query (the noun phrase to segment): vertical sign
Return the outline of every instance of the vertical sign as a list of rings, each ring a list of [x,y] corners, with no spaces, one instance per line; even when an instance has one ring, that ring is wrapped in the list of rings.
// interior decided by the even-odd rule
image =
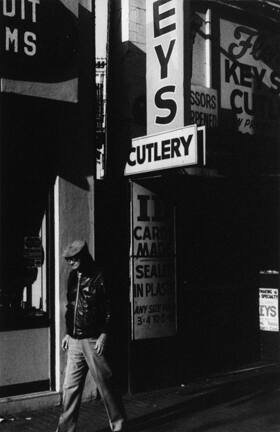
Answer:
[[[147,52],[146,75],[147,89],[147,134],[162,132],[184,126],[184,59],[183,38],[184,34],[183,17],[183,0],[146,0],[146,40]]]
[[[171,336],[176,333],[176,285],[174,231],[174,208],[161,200],[158,195],[136,183],[132,183],[132,205],[131,254],[130,261],[132,272],[131,301],[132,327],[132,339],[142,339]]]

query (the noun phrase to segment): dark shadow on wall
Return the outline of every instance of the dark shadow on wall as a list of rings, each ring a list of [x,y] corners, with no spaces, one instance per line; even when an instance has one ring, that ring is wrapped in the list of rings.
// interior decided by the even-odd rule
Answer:
[[[279,269],[280,264],[279,253],[279,180],[280,165],[279,150],[280,136],[279,132],[280,126],[279,118],[280,110],[280,101],[275,82],[277,82],[275,77],[279,76],[280,64],[276,62],[276,54],[270,59],[266,56],[266,63],[268,67],[274,67],[274,89],[265,84],[260,78],[254,80],[250,67],[241,62],[225,50],[213,38],[212,42],[218,66],[218,76],[220,72],[221,54],[232,66],[230,78],[232,83],[247,75],[246,85],[239,87],[233,84],[228,96],[235,90],[236,96],[231,109],[219,108],[219,128],[207,129],[207,167],[217,170],[219,174],[235,179],[236,185],[248,182],[247,213],[252,215],[252,221],[250,225],[254,227],[256,242],[255,254],[258,261],[258,269]],[[216,80],[215,85],[222,92],[220,81]],[[264,76],[269,77],[269,69]],[[201,37],[206,37],[203,33],[199,33]],[[247,121],[247,127],[244,132],[244,126]],[[264,63],[262,68],[266,68]]]
[[[237,184],[247,178],[249,183],[247,203],[247,213],[252,215],[252,225],[255,231],[256,243],[255,253],[259,270],[270,269],[279,270],[280,265],[279,234],[279,190],[280,156],[279,152],[280,136],[280,98],[277,92],[275,82],[271,87],[259,78],[254,79],[252,74],[245,82],[251,84],[237,89],[233,84],[230,92],[236,91],[236,98],[231,109],[220,109],[218,130],[208,130],[207,159],[207,165],[219,169],[219,172],[236,180]],[[243,64],[219,46],[219,57],[222,53],[232,66],[233,75],[231,75],[231,82],[241,76],[250,75],[251,67]],[[261,71],[264,77],[270,77],[269,67],[277,68],[271,72],[279,77],[280,63],[275,61],[275,56],[270,60],[266,55],[267,67],[263,62]],[[247,129],[243,128],[247,121]]]
[[[131,146],[131,137],[142,136],[146,134],[146,55],[142,49],[130,42],[121,43],[121,17],[120,0],[110,2],[111,14],[115,22],[111,27],[109,45],[107,103],[107,138],[108,148],[106,169],[108,174],[105,182],[97,182],[96,189],[96,225],[98,229],[96,233],[96,254],[104,264],[108,275],[112,301],[114,325],[112,343],[112,355],[119,386],[125,392],[130,391],[131,356],[129,352],[130,325],[129,294],[130,285],[129,274],[129,199],[129,184],[124,175],[124,170]]]
[[[38,236],[44,215],[48,207],[49,196],[52,192],[56,177],[59,176],[87,192],[90,188],[87,177],[95,175],[94,155],[95,106],[93,17],[89,11],[80,6],[79,11],[79,22],[74,16],[69,22],[69,10],[56,2],[52,2],[51,13],[59,12],[58,16],[66,18],[65,25],[63,20],[54,24],[54,34],[61,35],[56,42],[58,46],[58,58],[52,57],[52,53],[47,48],[46,59],[54,62],[48,76],[42,76],[42,80],[59,81],[68,78],[79,78],[78,91],[78,103],[73,103],[28,96],[9,93],[1,94],[1,202],[2,209],[1,224],[1,296],[0,303],[6,308],[19,309],[23,287],[26,283],[26,277],[31,284],[36,278],[36,273],[31,277],[29,271],[27,277],[23,256],[24,236]],[[69,63],[65,63],[66,70],[61,74],[63,58],[59,59],[64,41],[66,45],[66,52]],[[24,70],[22,79],[29,79],[36,76]],[[43,27],[49,23],[45,22],[49,15],[43,18]],[[0,309],[0,318],[3,317],[3,309]],[[49,6],[47,1],[41,7]],[[73,56],[69,54],[70,45]],[[60,34],[58,28],[62,26]],[[37,74],[41,77],[39,69]],[[53,71],[58,74],[53,76]]]
[[[107,162],[108,166],[108,175],[112,177],[122,177],[131,147],[131,139],[137,137],[146,135],[146,53],[130,41],[122,44],[121,49],[111,50],[111,59],[109,56],[109,75],[108,94],[111,96],[108,99],[108,158]]]

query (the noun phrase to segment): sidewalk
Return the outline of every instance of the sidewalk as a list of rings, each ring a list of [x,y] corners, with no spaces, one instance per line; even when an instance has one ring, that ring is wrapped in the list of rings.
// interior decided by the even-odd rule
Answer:
[[[206,410],[215,412],[217,406],[225,402],[244,401],[255,398],[254,403],[258,403],[258,397],[262,394],[272,398],[275,405],[275,397],[279,398],[280,407],[280,365],[270,367],[250,369],[220,376],[202,379],[186,385],[144,393],[123,397],[128,417],[128,431],[141,431],[154,425],[157,426],[172,419],[188,414],[194,416]],[[55,432],[61,407],[54,407],[34,412],[26,412],[16,416],[3,419],[0,424],[0,430],[4,432]],[[101,401],[90,401],[82,404],[79,421],[78,432],[105,432],[109,431],[105,410]],[[262,426],[261,431],[269,430]]]

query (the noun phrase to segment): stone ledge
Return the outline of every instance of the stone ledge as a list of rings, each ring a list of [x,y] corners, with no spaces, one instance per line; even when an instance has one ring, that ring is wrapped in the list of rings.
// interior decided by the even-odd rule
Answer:
[[[14,415],[24,411],[31,411],[60,405],[61,399],[61,393],[53,391],[46,391],[42,392],[20,395],[0,398],[0,412],[1,416]]]

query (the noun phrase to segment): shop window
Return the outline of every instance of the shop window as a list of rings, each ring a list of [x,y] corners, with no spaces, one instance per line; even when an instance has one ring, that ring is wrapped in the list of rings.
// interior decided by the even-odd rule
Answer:
[[[19,278],[11,278],[11,281],[17,280],[16,284],[11,282],[7,289],[0,292],[0,331],[44,327],[49,325],[50,311],[50,298],[48,289],[50,274],[49,251],[51,240],[50,220],[49,216],[45,215],[42,222],[38,235],[24,235],[21,237],[22,241],[21,251],[21,265],[18,270]]]
[[[46,217],[44,217],[41,229],[38,236],[26,236],[24,239],[24,268],[26,277],[24,281],[24,285],[22,294],[21,305],[22,309],[26,311],[29,315],[41,316],[47,313],[47,291],[46,287],[47,283],[46,278],[46,261],[45,257],[46,245]]]

